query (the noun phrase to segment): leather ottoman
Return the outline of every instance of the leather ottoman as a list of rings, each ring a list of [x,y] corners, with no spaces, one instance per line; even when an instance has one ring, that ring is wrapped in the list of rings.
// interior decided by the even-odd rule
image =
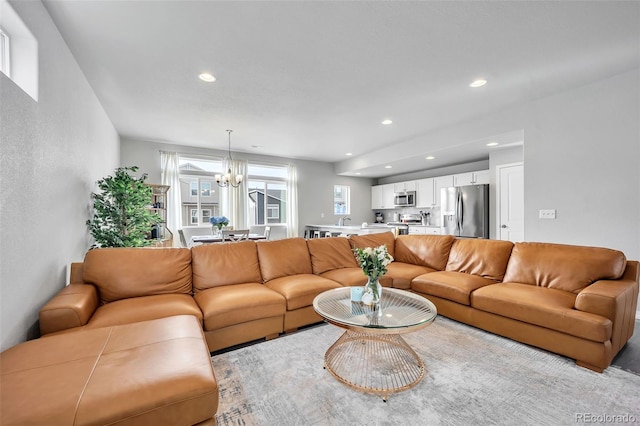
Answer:
[[[200,323],[194,316],[183,315],[124,325],[80,331],[45,337],[20,344],[0,354],[0,422],[3,426],[32,424],[53,425],[173,425],[215,424],[215,415],[218,405],[218,388]]]

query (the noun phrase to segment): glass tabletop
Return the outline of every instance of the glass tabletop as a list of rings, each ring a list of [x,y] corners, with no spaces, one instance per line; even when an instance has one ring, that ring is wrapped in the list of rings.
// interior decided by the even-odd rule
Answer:
[[[351,287],[344,287],[323,292],[314,298],[313,307],[317,313],[330,322],[345,326],[369,329],[387,329],[392,330],[407,329],[430,324],[436,318],[437,310],[434,304],[425,298],[416,294],[407,291],[389,288],[383,288],[379,309],[375,309],[360,302],[351,302]]]

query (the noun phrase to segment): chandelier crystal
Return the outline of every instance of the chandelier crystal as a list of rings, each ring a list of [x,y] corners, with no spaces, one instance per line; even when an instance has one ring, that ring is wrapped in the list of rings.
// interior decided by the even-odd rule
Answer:
[[[226,187],[231,186],[236,188],[242,183],[243,179],[243,175],[233,175],[231,169],[232,159],[230,146],[231,142],[231,132],[234,130],[225,130],[228,134],[228,157],[225,159],[227,163],[228,167],[227,173],[223,175],[219,174],[215,174],[215,179],[219,187]]]

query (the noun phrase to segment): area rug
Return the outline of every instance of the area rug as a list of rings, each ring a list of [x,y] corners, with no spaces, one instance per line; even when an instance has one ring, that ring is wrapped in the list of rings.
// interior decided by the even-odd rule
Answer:
[[[323,325],[211,357],[221,392],[217,418],[218,425],[463,425],[467,424],[500,425],[558,425],[582,423],[640,423],[640,376],[611,367],[601,374],[576,366],[573,360],[509,340],[440,316],[429,327],[403,336],[427,365],[425,377],[416,387],[393,395],[384,403],[380,397],[353,390],[340,383],[323,368],[324,352],[344,331],[332,325]]]

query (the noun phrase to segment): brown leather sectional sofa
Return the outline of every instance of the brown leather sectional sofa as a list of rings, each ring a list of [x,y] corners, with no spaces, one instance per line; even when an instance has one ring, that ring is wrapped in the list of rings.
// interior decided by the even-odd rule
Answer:
[[[575,359],[579,365],[602,372],[632,335],[638,295],[639,265],[638,261],[627,261],[623,253],[610,249],[539,243],[515,243],[492,240],[456,239],[451,236],[427,235],[403,235],[396,238],[390,233],[305,240],[301,238],[198,246],[191,249],[101,249],[89,251],[83,263],[72,263],[71,283],[40,310],[41,335],[65,333],[178,315],[192,315],[201,321],[209,350],[213,351],[256,339],[276,337],[281,333],[321,321],[311,306],[314,297],[323,291],[341,286],[363,285],[367,280],[356,263],[350,248],[385,245],[395,259],[381,281],[382,285],[413,291],[430,299],[444,316]]]

